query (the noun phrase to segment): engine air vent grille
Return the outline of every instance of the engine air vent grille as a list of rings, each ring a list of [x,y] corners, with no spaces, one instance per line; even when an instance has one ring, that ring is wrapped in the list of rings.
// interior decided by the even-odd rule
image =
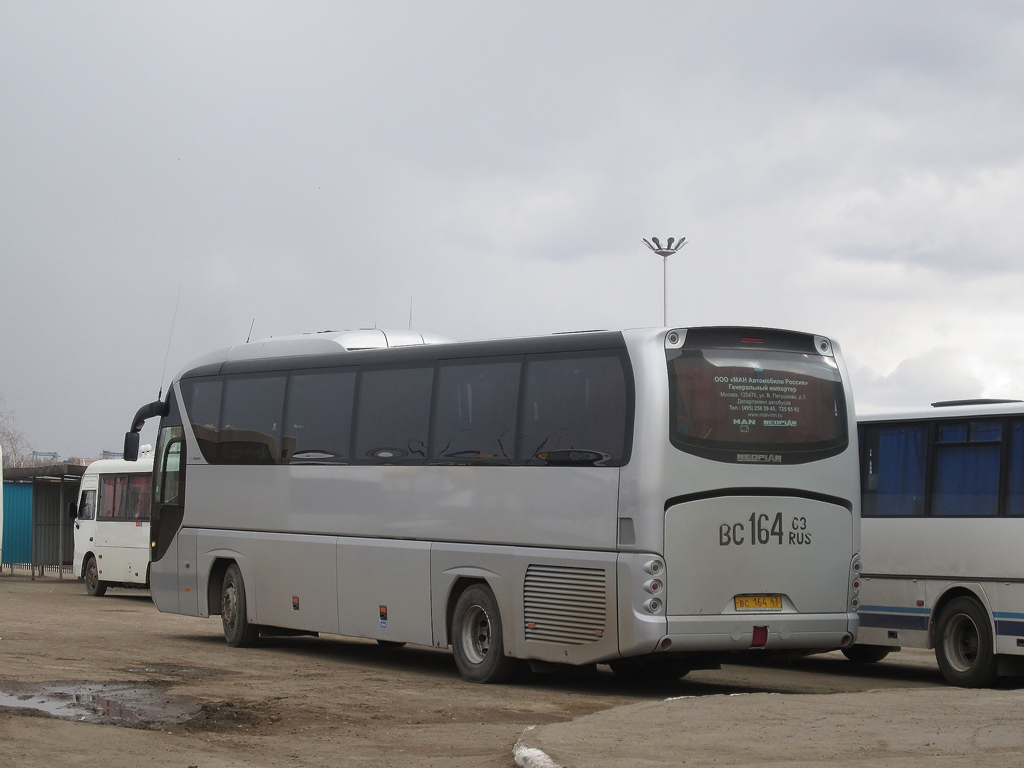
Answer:
[[[575,645],[599,641],[604,635],[607,614],[606,577],[604,569],[530,564],[527,569],[524,586],[525,639]]]

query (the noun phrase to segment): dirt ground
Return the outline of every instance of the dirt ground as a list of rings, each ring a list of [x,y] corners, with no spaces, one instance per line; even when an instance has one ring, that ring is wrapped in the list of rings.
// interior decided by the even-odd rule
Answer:
[[[616,680],[605,666],[587,675],[535,675],[509,686],[482,686],[463,682],[449,652],[419,647],[384,649],[371,642],[333,636],[268,639],[257,649],[233,649],[224,644],[218,617],[203,619],[158,613],[146,592],[113,588],[102,598],[87,597],[82,582],[0,574],[0,765],[26,768],[107,764],[215,768],[242,766],[458,766],[514,768],[513,746],[529,726],[536,742],[552,743],[568,765],[626,765],[634,747],[660,737],[645,731],[644,707],[681,707],[677,721],[659,722],[662,735],[692,734],[693,764],[711,764],[716,743],[731,743],[754,699],[728,694],[770,694],[770,711],[793,706],[814,713],[821,739],[832,740],[826,721],[866,712],[880,723],[897,723],[902,703],[916,696],[977,709],[986,695],[946,688],[930,653],[906,651],[870,667],[857,668],[835,653],[784,664],[725,665],[721,671],[695,671],[681,681],[640,687]],[[749,743],[750,763],[783,763],[800,757],[791,738],[774,749],[770,731]],[[1024,705],[1024,691],[1011,684],[994,693]],[[927,730],[932,722],[892,725]],[[591,745],[585,755],[572,740]],[[71,720],[48,716],[39,710],[51,711]]]

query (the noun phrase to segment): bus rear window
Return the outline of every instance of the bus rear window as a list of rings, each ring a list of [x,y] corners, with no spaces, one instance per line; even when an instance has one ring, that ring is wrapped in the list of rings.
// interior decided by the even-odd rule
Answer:
[[[832,358],[816,354],[765,349],[688,348],[667,351],[670,392],[670,439],[681,450],[715,460],[743,463],[791,464],[816,460],[840,453],[848,444],[847,414],[840,371]]]

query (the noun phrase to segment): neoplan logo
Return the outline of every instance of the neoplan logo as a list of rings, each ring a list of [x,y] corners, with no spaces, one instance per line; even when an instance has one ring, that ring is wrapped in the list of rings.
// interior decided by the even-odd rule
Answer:
[[[782,455],[778,454],[762,453],[738,453],[736,458],[737,462],[752,463],[759,463],[782,464]]]

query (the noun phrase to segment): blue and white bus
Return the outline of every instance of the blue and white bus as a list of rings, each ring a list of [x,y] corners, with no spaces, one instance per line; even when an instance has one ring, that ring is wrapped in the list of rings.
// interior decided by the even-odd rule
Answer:
[[[1024,537],[1024,403],[1001,401],[959,401],[933,404],[931,408],[860,416],[863,505],[863,578],[859,643],[844,652],[855,662],[873,662],[902,647],[934,648],[939,668],[949,683],[966,687],[990,686],[999,675],[1024,675],[1024,565],[1020,544]]]
[[[126,438],[126,458],[132,457],[145,419],[160,417],[154,472],[150,587],[159,610],[197,616],[220,615],[229,645],[250,646],[263,634],[304,631],[452,648],[457,666],[468,681],[507,681],[518,663],[610,664],[618,675],[679,676],[749,648],[816,650],[850,646],[858,629],[859,523],[858,452],[847,373],[835,341],[811,334],[756,328],[716,327],[592,332],[478,342],[434,343],[415,334],[374,331],[322,334],[232,347],[198,359],[176,377],[166,399],[141,407]]]

